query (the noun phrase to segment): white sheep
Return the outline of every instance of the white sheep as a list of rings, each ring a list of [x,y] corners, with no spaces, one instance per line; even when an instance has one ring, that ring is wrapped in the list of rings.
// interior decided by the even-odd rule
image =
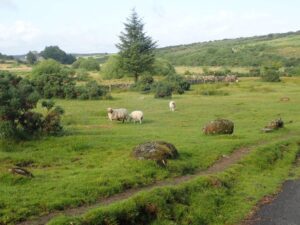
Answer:
[[[108,108],[107,110],[108,114],[108,117],[110,121],[115,120],[122,121],[124,124],[124,121],[128,119],[129,116],[128,113],[127,109],[123,108],[117,109]]]
[[[134,123],[138,121],[141,125],[143,118],[143,112],[141,111],[134,111],[130,113],[129,118],[130,122],[132,119],[134,122]]]
[[[169,107],[170,111],[173,111],[174,112],[176,108],[176,106],[175,101],[170,101],[169,103]]]

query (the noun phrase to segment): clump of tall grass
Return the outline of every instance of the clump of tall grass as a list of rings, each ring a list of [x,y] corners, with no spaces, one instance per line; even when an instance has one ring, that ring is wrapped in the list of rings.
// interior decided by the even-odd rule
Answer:
[[[223,84],[204,84],[200,85],[198,89],[195,91],[196,95],[213,96],[225,96],[229,95],[229,92],[224,90],[220,90],[220,89],[229,85],[230,84],[225,83]]]

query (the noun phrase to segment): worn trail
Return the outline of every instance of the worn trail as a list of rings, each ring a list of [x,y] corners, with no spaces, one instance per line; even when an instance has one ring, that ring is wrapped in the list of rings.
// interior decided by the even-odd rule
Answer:
[[[197,170],[194,174],[180,176],[166,180],[158,181],[150,185],[143,187],[129,189],[117,194],[111,196],[106,198],[102,198],[93,203],[89,205],[84,205],[74,208],[69,208],[61,211],[57,211],[44,215],[32,220],[29,220],[18,223],[18,225],[41,225],[45,224],[53,218],[59,215],[76,216],[83,214],[88,211],[92,209],[97,207],[111,204],[129,198],[138,193],[144,191],[148,191],[158,187],[171,186],[180,184],[193,179],[197,177],[202,176],[214,174],[224,171],[232,165],[238,162],[252,150],[260,146],[265,145],[274,140],[259,142],[254,145],[240,148],[234,151],[231,155],[222,157],[218,160],[210,167],[204,171]],[[287,139],[293,135],[289,134],[279,139],[279,140],[283,140]]]

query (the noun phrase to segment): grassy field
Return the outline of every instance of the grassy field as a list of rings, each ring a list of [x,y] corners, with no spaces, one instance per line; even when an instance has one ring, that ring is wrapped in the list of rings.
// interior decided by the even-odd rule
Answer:
[[[15,74],[23,77],[31,74],[32,67],[24,64],[20,64],[13,60],[10,61],[5,62],[7,63],[0,63],[0,70],[5,71],[9,71]]]
[[[178,110],[172,114],[168,109],[168,100],[162,100],[154,99],[152,95],[144,95],[133,92],[112,93],[113,100],[86,101],[70,100],[57,100],[57,105],[61,105],[65,110],[63,121],[66,134],[61,137],[51,137],[38,140],[15,143],[2,142],[0,150],[0,224],[13,224],[17,221],[44,214],[52,211],[94,202],[101,197],[108,196],[126,189],[145,185],[161,180],[184,174],[191,173],[197,169],[205,169],[211,165],[223,155],[227,155],[239,147],[249,145],[266,140],[275,140],[291,132],[295,134],[300,134],[299,110],[300,96],[299,88],[300,78],[286,78],[282,83],[265,83],[253,78],[246,78],[237,84],[223,85],[214,84],[192,86],[192,90],[183,95],[172,96],[178,106]],[[171,142],[178,148],[180,155],[179,160],[170,160],[166,169],[157,166],[155,162],[147,161],[137,161],[131,157],[132,148],[138,144],[149,140],[163,140]],[[106,107],[125,107],[130,110],[144,110],[145,118],[143,125],[136,124],[113,122],[108,121],[106,114]],[[292,150],[282,162],[286,166],[279,170],[281,163],[270,166],[270,170],[263,171],[267,174],[274,169],[274,181],[268,190],[258,190],[251,202],[252,206],[264,193],[274,191],[278,185],[285,177],[296,151],[295,138],[291,142]],[[201,129],[206,123],[216,118],[226,118],[235,121],[235,131],[233,135],[227,136],[203,136]],[[285,121],[294,121],[278,132],[265,134],[259,130],[272,120],[281,116]],[[12,175],[7,170],[14,165],[24,165],[36,176],[32,179]],[[236,177],[238,185],[244,183],[246,174],[250,173],[255,181],[257,173],[251,173],[247,167],[243,167],[242,174]],[[231,220],[231,224],[251,209],[246,204],[241,215],[234,211],[236,216]],[[186,184],[185,188],[191,187],[191,194],[199,188],[203,188],[202,184]],[[197,210],[203,210],[197,202],[190,204],[196,215]],[[278,99],[287,95],[291,100],[287,102],[282,102]],[[203,95],[203,89],[212,91],[210,96]],[[264,180],[260,177],[257,181],[257,185],[263,185]],[[199,196],[194,199],[200,202],[207,198]],[[209,193],[206,197],[212,195],[216,190],[207,189]],[[265,166],[263,161],[258,165],[253,166]],[[249,190],[254,187],[247,183]],[[253,157],[259,158],[257,154]],[[266,160],[271,156],[267,155]],[[236,174],[241,170],[237,169]]]
[[[72,224],[76,225],[93,224],[125,224],[180,225],[190,224],[197,225],[216,225],[243,224],[244,219],[254,207],[261,198],[271,195],[278,191],[283,179],[290,179],[291,169],[295,172],[295,155],[299,154],[299,145],[294,143],[300,138],[291,137],[287,140],[283,141],[274,141],[266,146],[257,148],[241,161],[225,171],[214,175],[198,177],[191,181],[175,186],[160,187],[148,192],[141,192],[129,199],[106,206],[99,207],[88,212],[80,216],[74,217],[59,216],[50,221],[47,225],[61,225]],[[299,172],[295,174],[299,178]]]

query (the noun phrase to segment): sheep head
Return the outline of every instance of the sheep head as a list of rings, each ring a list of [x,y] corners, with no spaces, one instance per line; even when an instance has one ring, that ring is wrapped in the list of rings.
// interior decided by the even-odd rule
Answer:
[[[114,112],[113,111],[113,109],[111,108],[107,108],[107,112],[110,113]]]

